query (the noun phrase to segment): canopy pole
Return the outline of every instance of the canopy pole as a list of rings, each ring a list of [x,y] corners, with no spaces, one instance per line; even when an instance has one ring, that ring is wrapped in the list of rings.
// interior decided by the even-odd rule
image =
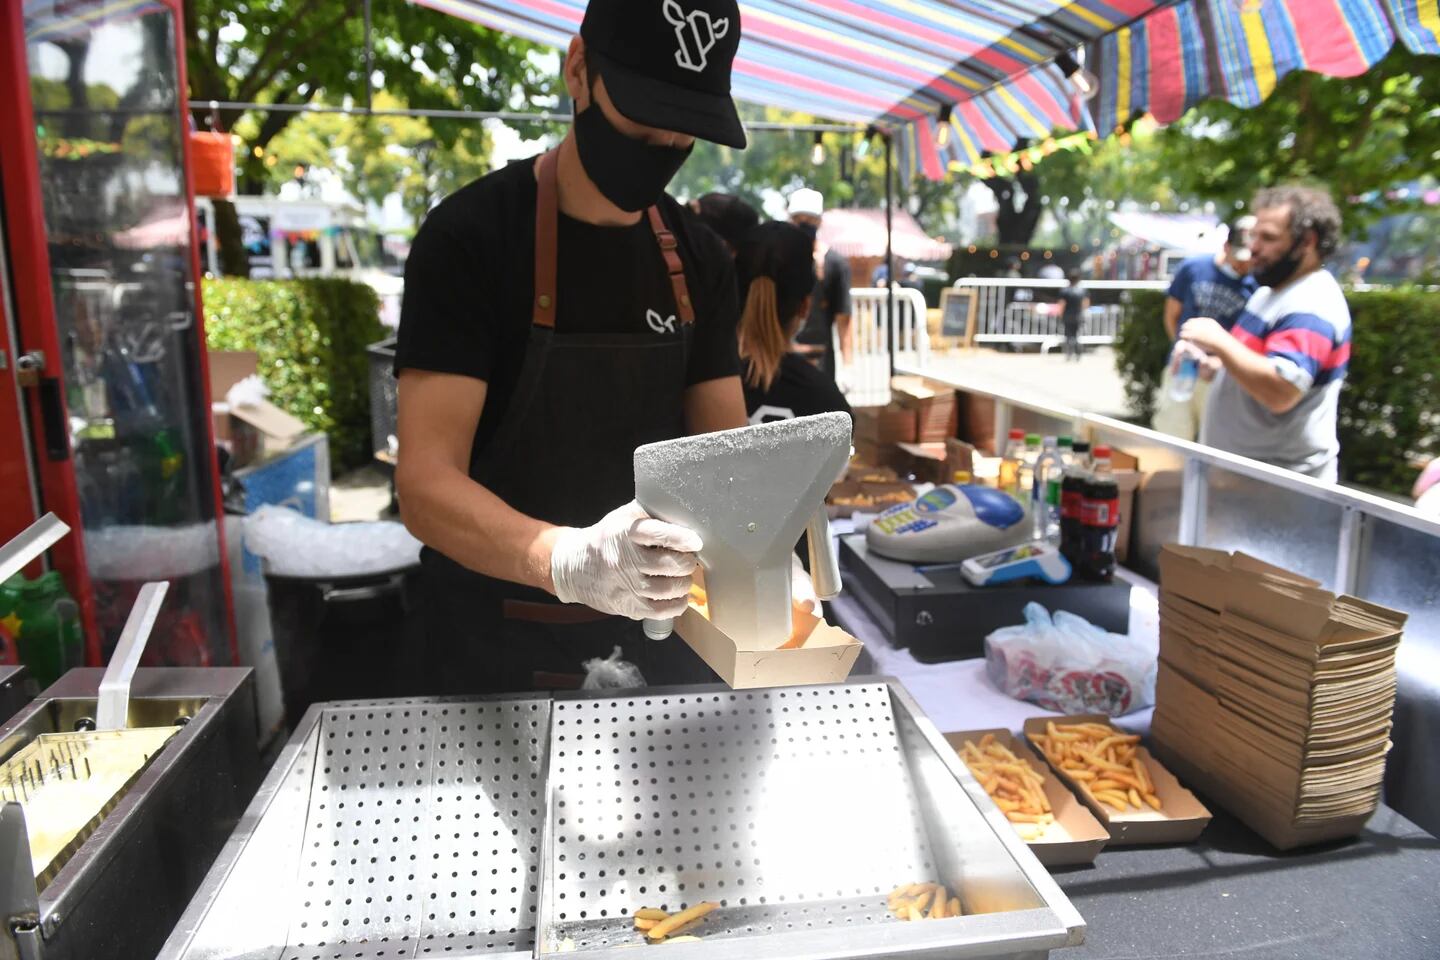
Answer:
[[[892,218],[893,142],[889,130],[882,133],[885,145],[884,166],[884,184],[886,247],[885,255],[887,304],[886,316],[887,326],[887,347],[889,359],[889,375],[892,379],[895,374],[895,340],[896,332],[894,290],[894,271],[892,242],[893,226]]]
[[[365,95],[364,99],[365,109],[368,113],[372,108],[373,63],[372,28],[372,0],[364,0],[364,62],[365,78],[364,85]]]

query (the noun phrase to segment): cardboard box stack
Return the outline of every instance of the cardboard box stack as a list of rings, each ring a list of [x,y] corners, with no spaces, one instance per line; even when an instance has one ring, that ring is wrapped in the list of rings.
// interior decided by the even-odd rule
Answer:
[[[921,443],[942,443],[949,438],[956,436],[958,425],[958,405],[953,387],[932,383],[920,377],[908,376],[897,376],[892,378],[892,392],[900,406],[913,413],[916,421],[916,440]]]
[[[1395,657],[1406,615],[1348,596],[1337,596],[1310,580],[1242,554],[1167,544],[1161,555],[1160,665],[1152,736],[1161,759],[1281,850],[1356,834],[1379,802],[1396,689]]]

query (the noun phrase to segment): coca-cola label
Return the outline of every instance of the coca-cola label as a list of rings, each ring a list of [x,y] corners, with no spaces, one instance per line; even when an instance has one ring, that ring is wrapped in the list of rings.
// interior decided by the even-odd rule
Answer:
[[[1061,502],[1061,514],[1063,519],[1081,520],[1082,515],[1083,495],[1078,491],[1062,491]]]
[[[1118,498],[1114,498],[1101,500],[1085,498],[1082,503],[1081,521],[1087,526],[1102,527],[1112,527],[1118,525],[1119,520],[1118,505]]]

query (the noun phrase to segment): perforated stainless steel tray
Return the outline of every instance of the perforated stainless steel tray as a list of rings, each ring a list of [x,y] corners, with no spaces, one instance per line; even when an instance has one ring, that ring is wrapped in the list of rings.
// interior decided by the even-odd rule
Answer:
[[[1084,937],[1079,916],[935,730],[896,682],[858,680],[839,685],[736,692],[724,687],[647,690],[641,695],[376,702],[319,706],[308,715],[165,949],[161,960],[369,960],[379,958],[537,956],[568,951],[606,958],[649,948],[704,958],[1039,957]],[[901,924],[885,908],[894,886],[923,880],[942,881],[961,898],[967,917]],[[677,910],[706,899],[721,904],[696,931],[700,942],[647,946],[628,918],[640,906]]]

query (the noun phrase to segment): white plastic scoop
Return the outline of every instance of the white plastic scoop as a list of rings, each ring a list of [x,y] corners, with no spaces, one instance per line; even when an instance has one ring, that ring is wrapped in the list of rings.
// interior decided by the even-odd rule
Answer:
[[[852,436],[851,418],[846,413],[829,413],[645,445],[634,452],[637,501],[651,516],[692,529],[704,540],[699,556],[705,577],[711,623],[735,641],[738,649],[776,649],[789,639],[791,630],[791,554],[802,532],[808,529],[812,579],[822,600],[840,593],[840,579],[823,500],[847,462]],[[671,621],[646,621],[646,634],[658,640],[670,634]]]

